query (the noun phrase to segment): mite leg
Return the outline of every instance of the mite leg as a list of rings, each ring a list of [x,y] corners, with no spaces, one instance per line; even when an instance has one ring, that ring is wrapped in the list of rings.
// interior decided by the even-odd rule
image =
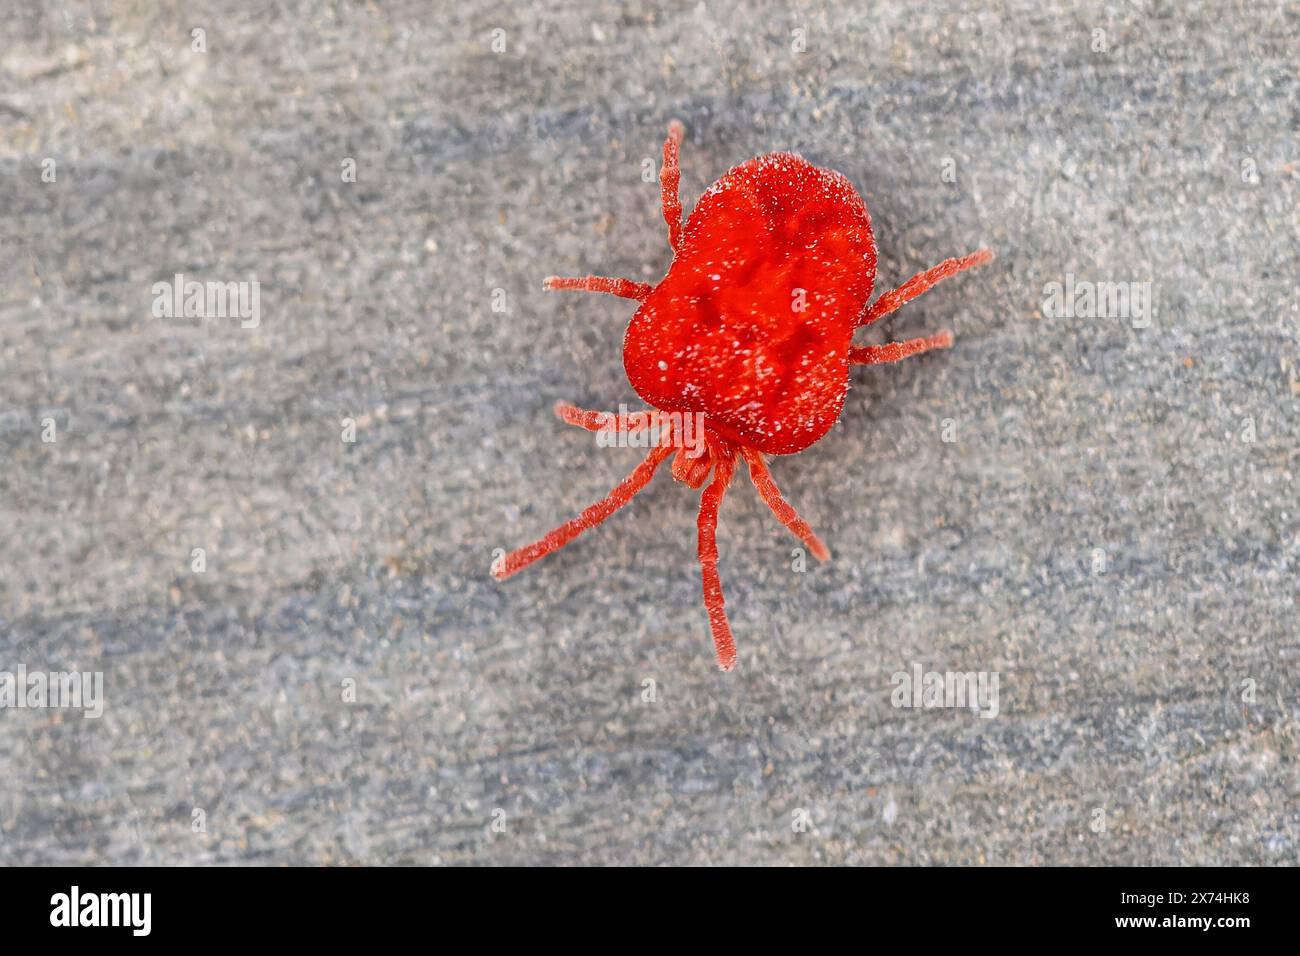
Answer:
[[[663,215],[668,227],[670,247],[675,251],[679,245],[682,229],[681,217],[682,207],[679,197],[680,172],[679,163],[679,150],[684,134],[684,128],[680,121],[674,120],[669,123],[668,134],[663,147],[663,160],[660,177]]]
[[[648,297],[653,288],[650,284],[636,282],[627,279],[596,276],[574,277],[552,277],[545,278],[543,285],[546,290],[568,290],[605,293],[641,301]]]
[[[943,331],[933,336],[911,339],[900,342],[892,342],[877,346],[850,347],[848,358],[850,364],[870,365],[894,362],[937,348],[950,348],[953,343],[953,334],[949,331]]]
[[[544,556],[562,547],[586,530],[598,525],[629,501],[648,484],[657,468],[675,449],[669,447],[654,447],[638,467],[603,499],[584,510],[579,516],[554,529],[537,541],[507,554],[493,566],[492,573],[498,579],[504,579]]]
[[[901,286],[883,294],[870,306],[858,327],[863,327],[874,322],[930,289],[940,281],[966,269],[987,263],[994,257],[989,250],[985,249],[962,257],[948,259],[912,277]]]
[[[734,470],[734,459],[729,456],[719,458],[712,480],[702,493],[698,518],[698,554],[702,572],[704,602],[708,615],[719,667],[724,671],[729,671],[734,667],[737,657],[734,641],[725,610],[725,601],[717,568],[718,554],[716,543],[716,529],[718,510]]]
[[[619,433],[634,432],[660,424],[661,414],[656,410],[631,413],[624,417],[607,412],[582,409],[568,403],[560,402],[555,405],[555,413],[562,421],[593,432],[608,431]],[[661,436],[661,443],[667,443],[667,436]]]
[[[751,479],[763,500],[775,515],[794,535],[800,539],[819,560],[828,560],[830,556],[828,549],[807,523],[782,496],[767,467],[761,452],[751,448],[744,448],[740,451],[747,464]]]

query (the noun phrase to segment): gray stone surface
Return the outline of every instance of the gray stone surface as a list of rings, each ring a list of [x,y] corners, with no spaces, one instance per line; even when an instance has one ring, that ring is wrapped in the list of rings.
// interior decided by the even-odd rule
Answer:
[[[107,703],[98,721],[59,710],[0,710],[0,863],[1295,863],[1300,853],[1297,596],[1300,352],[1297,348],[1297,8],[1287,3],[999,4],[566,3],[561,5],[90,2],[9,6],[0,28],[0,669],[103,670]],[[494,548],[521,545],[602,495],[638,460],[555,421],[552,404],[636,405],[619,360],[629,301],[542,292],[543,275],[594,272],[655,281],[670,263],[655,182],[642,179],[672,116],[687,123],[682,190],[686,206],[731,164],[775,148],[793,149],[850,177],[875,219],[882,290],[944,257],[990,245],[997,261],[929,292],[861,341],[955,328],[955,350],[855,373],[844,419],[821,444],[772,466],[778,482],[831,546],[834,561],[795,573],[790,539],[741,481],[722,509],[722,569],[742,662],[730,676],[715,670],[694,557],[695,494],[666,474],[600,530],[501,585],[487,575]],[[179,272],[197,280],[260,282],[261,324],[154,318],[152,285]],[[912,667],[999,673],[999,715],[891,707],[892,674]],[[1045,286],[1075,280],[1152,283],[1153,320],[1046,315]]]

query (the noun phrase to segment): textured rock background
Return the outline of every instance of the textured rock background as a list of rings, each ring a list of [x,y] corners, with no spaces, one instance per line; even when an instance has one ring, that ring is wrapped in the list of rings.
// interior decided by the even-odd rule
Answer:
[[[1300,852],[1297,581],[1300,444],[1297,8],[1285,3],[989,4],[568,3],[517,11],[498,4],[121,3],[11,4],[0,35],[0,668],[103,670],[108,702],[98,722],[60,711],[0,710],[0,863],[509,863],[1295,863]],[[731,676],[715,671],[694,556],[695,494],[666,475],[595,534],[501,585],[487,575],[493,548],[521,545],[605,493],[638,459],[557,423],[552,404],[636,405],[620,364],[627,300],[541,292],[543,275],[593,272],[655,281],[670,263],[655,182],[642,179],[672,116],[687,123],[682,192],[686,206],[729,166],[767,149],[790,148],[847,174],[867,199],[879,241],[881,290],[948,256],[990,245],[996,263],[934,289],[862,341],[956,329],[955,350],[855,373],[842,423],[807,454],[774,462],[776,480],[832,547],[834,561],[794,573],[790,539],[741,481],[722,509],[722,571],[742,661]],[[200,280],[260,281],[262,324],[153,318],[151,285],[179,272]],[[1000,673],[1000,715],[892,708],[890,675],[913,666]],[[1152,282],[1153,321],[1045,316],[1044,286],[1072,274],[1079,280]],[[191,549],[206,548],[207,572],[191,573]],[[357,443],[341,442],[343,418],[357,420]]]

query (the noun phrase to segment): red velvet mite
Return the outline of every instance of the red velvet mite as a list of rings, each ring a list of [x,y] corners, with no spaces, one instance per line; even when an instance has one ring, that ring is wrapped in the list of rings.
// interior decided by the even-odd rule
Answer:
[[[624,366],[633,389],[653,409],[644,416],[617,416],[561,404],[555,409],[563,421],[593,431],[627,432],[653,426],[659,435],[645,460],[604,499],[535,542],[500,558],[492,568],[497,579],[506,578],[608,518],[648,484],[656,469],[674,453],[673,476],[693,488],[703,487],[697,525],[704,598],[720,668],[731,671],[737,658],[717,568],[716,523],[719,508],[740,456],[761,498],[780,521],[822,561],[830,557],[825,545],[783,497],[768,471],[765,456],[799,453],[823,437],[842,414],[852,366],[892,362],[953,343],[951,332],[876,346],[852,346],[853,333],[887,315],[947,277],[993,258],[988,249],[943,261],[869,303],[878,260],[866,204],[845,177],[788,152],[767,153],[732,168],[703,194],[683,225],[678,154],[684,127],[674,120],[663,146],[662,207],[674,256],[666,276],[657,285],[597,276],[545,279],[544,288],[608,293],[639,301],[624,338]],[[703,416],[704,440],[688,447],[680,434],[684,414]]]

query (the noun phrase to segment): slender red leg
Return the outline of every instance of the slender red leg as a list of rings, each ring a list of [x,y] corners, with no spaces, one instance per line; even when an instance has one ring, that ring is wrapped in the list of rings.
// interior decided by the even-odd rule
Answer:
[[[653,288],[650,284],[635,282],[627,279],[596,276],[574,277],[552,277],[545,278],[543,285],[546,290],[566,290],[605,293],[641,301],[647,298]]]
[[[985,248],[969,255],[948,259],[912,277],[901,286],[883,294],[871,305],[857,327],[863,327],[894,311],[907,302],[927,291],[940,281],[966,269],[984,264],[993,258],[993,253]]]
[[[658,424],[662,414],[656,410],[632,413],[625,417],[607,412],[583,409],[560,401],[555,407],[556,414],[562,421],[593,432],[610,431],[622,433],[638,431]]]
[[[946,330],[933,336],[909,339],[901,342],[892,342],[877,346],[850,347],[848,358],[850,364],[870,365],[894,362],[937,348],[950,348],[953,343],[953,334]]]
[[[782,496],[769,471],[761,453],[754,448],[742,448],[741,453],[747,464],[751,479],[763,500],[777,517],[794,535],[800,539],[819,560],[828,560],[830,556],[828,549],[807,523]]]
[[[679,148],[684,135],[684,128],[680,121],[674,120],[669,123],[668,134],[663,147],[663,162],[660,177],[663,215],[668,226],[670,247],[675,251],[679,245],[682,229],[681,217],[682,208],[679,196],[680,171],[679,164]]]
[[[544,556],[559,549],[585,531],[599,524],[628,502],[649,483],[657,468],[675,449],[670,446],[655,446],[636,469],[603,499],[584,510],[579,516],[554,529],[537,541],[505,555],[491,569],[497,579],[504,579]]]
[[[720,454],[718,459],[713,479],[702,493],[697,523],[698,529],[698,552],[702,573],[704,601],[710,622],[719,667],[724,671],[729,671],[734,667],[737,657],[733,637],[725,611],[725,601],[717,568],[718,554],[716,542],[716,527],[719,508],[734,470],[734,457],[730,454]]]

